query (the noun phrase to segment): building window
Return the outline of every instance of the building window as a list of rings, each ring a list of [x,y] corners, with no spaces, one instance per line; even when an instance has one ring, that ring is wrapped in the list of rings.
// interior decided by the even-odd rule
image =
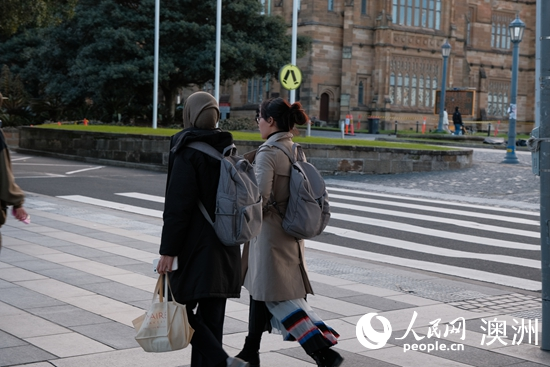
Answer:
[[[393,22],[396,24],[434,29],[441,30],[441,6],[442,0],[393,0],[393,5],[392,12]]]
[[[254,104],[261,103],[263,99],[263,78],[259,77],[257,78],[249,79],[248,82],[247,98],[247,102],[250,103]]]
[[[358,91],[358,104],[360,105],[364,105],[364,86],[362,81],[359,82]]]
[[[416,107],[421,111],[426,111],[430,110],[434,107],[435,103],[436,90],[438,89],[438,74],[440,69],[439,62],[432,60],[411,60],[409,57],[399,56],[393,58],[390,64],[389,92],[390,102],[393,106]]]
[[[328,0],[328,11],[334,11],[334,0]]]
[[[390,77],[389,93],[390,99],[390,104],[395,104],[395,74],[391,72]]]
[[[488,85],[488,92],[487,115],[494,118],[503,118],[507,115],[509,90],[510,83],[501,81],[490,81]]]
[[[470,7],[468,12],[468,16],[466,18],[466,36],[465,43],[467,46],[471,45],[471,41],[472,37],[471,33],[472,31],[472,26],[471,26],[474,21],[474,9]]]
[[[343,47],[343,56],[342,54],[343,59],[351,59],[352,57],[352,48],[350,47]]]
[[[491,39],[491,47],[501,49],[510,49],[510,39],[508,29],[510,22],[514,19],[513,16],[514,15],[502,13],[496,13],[492,16]]]
[[[411,80],[411,105],[412,107],[416,106],[417,87],[417,78],[414,74]]]
[[[366,15],[367,13],[367,0],[361,0],[361,15]]]
[[[264,15],[266,12],[266,7],[265,0],[260,0],[260,2],[262,6],[262,10],[260,12],[261,15]]]

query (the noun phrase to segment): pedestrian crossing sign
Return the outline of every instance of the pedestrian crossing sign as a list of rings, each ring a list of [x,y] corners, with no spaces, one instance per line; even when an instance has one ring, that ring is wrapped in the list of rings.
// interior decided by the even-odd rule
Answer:
[[[295,65],[287,64],[280,69],[279,76],[279,80],[281,84],[285,89],[290,90],[294,90],[298,88],[301,84],[302,80],[302,74],[299,68]]]

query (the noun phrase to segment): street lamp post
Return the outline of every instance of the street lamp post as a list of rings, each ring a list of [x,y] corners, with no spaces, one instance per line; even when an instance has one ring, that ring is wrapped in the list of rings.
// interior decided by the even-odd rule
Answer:
[[[508,110],[509,116],[509,123],[508,136],[507,149],[504,161],[501,163],[515,164],[520,163],[516,155],[516,129],[517,107],[516,101],[517,97],[517,84],[518,74],[519,52],[519,44],[522,40],[525,27],[525,23],[520,20],[518,15],[515,20],[512,21],[509,26],[510,38],[513,45],[513,53],[512,76],[511,82],[510,105]]]
[[[441,46],[441,50],[443,59],[443,67],[441,87],[440,98],[440,102],[439,121],[438,125],[437,132],[444,132],[443,128],[443,124],[445,103],[446,82],[447,68],[447,61],[451,51],[451,47],[447,40],[446,40],[444,44]]]

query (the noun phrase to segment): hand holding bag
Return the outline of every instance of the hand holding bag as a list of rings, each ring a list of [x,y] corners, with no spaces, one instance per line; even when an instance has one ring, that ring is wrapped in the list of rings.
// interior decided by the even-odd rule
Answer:
[[[165,280],[173,300],[169,302],[167,298],[163,297],[162,280],[164,276],[160,275],[157,282],[154,293],[152,303],[146,313],[132,321],[137,334],[134,338],[146,352],[165,352],[178,350],[187,347],[191,340],[194,331],[189,323],[185,306],[175,302],[172,292],[169,280]],[[158,294],[159,296],[158,302],[155,302]]]

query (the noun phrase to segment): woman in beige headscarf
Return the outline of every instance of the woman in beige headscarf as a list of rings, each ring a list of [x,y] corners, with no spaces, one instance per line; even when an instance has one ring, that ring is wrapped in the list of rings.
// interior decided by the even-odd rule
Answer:
[[[157,269],[160,274],[168,273],[175,300],[186,305],[190,324],[196,330],[191,341],[192,348],[191,367],[231,367],[249,366],[245,361],[229,357],[222,347],[223,323],[227,298],[240,298],[240,281],[241,277],[240,250],[238,246],[227,247],[222,244],[200,210],[197,201],[201,201],[214,222],[215,202],[220,170],[220,161],[200,151],[187,147],[190,142],[205,142],[221,152],[234,141],[231,134],[215,127],[219,117],[218,103],[209,93],[198,92],[188,97],[183,113],[184,130],[172,137],[163,218],[164,222],[160,250],[161,257]],[[171,271],[176,255],[178,263],[177,270]]]

